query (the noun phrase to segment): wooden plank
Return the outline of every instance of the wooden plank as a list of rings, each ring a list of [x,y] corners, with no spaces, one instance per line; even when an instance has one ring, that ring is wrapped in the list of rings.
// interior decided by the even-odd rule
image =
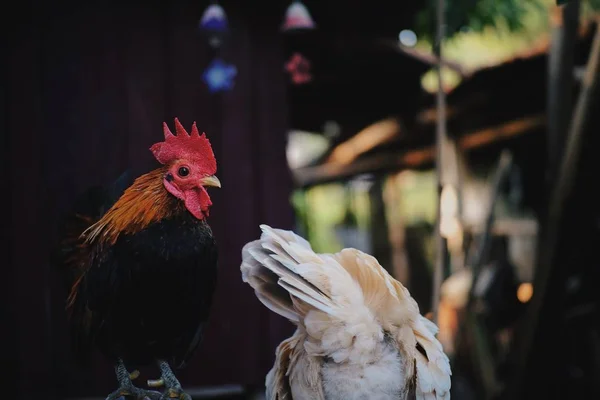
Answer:
[[[492,234],[497,235],[537,235],[538,231],[538,221],[532,218],[503,218],[501,219],[496,219],[491,229]],[[473,233],[480,233],[484,230],[484,225],[473,225],[463,224],[465,229]]]

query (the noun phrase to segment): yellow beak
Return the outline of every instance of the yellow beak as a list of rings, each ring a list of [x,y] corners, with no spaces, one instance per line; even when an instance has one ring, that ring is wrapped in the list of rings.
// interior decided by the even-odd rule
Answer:
[[[216,176],[212,175],[214,176],[208,176],[202,179],[201,182],[202,186],[209,187],[214,187],[221,188],[221,184],[219,180]]]

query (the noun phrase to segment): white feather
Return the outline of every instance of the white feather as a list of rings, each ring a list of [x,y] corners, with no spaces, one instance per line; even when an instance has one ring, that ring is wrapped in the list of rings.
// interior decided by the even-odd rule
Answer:
[[[321,400],[350,400],[366,398],[373,400],[398,400],[407,390],[408,384],[416,373],[416,399],[421,400],[450,400],[451,372],[449,361],[436,337],[438,326],[420,315],[418,306],[406,288],[397,281],[371,256],[354,249],[345,249],[335,254],[316,254],[306,240],[291,232],[261,225],[262,234],[259,240],[248,243],[242,250],[242,279],[254,288],[258,299],[267,307],[298,325],[298,331],[278,348],[276,362],[266,379],[268,399],[276,400],[297,398]],[[391,344],[384,339],[384,330],[397,341]],[[426,354],[421,354],[417,348],[417,342]]]

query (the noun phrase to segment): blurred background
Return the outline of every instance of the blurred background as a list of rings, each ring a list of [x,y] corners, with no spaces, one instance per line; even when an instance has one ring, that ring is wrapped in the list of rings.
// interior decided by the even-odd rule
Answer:
[[[113,368],[98,355],[92,369],[81,369],[72,358],[64,309],[64,292],[47,259],[56,238],[58,218],[87,186],[109,183],[128,167],[142,169],[152,159],[148,147],[162,138],[161,125],[178,117],[186,127],[196,120],[213,144],[224,189],[210,193],[214,204],[210,220],[221,249],[219,282],[209,327],[199,352],[179,378],[195,398],[263,398],[264,376],[273,363],[275,346],[292,331],[292,326],[263,307],[240,278],[240,247],[259,236],[259,223],[295,230],[307,238],[318,252],[334,252],[350,246],[370,253],[412,292],[422,311],[440,324],[439,337],[453,364],[452,399],[592,398],[600,375],[599,268],[596,250],[600,237],[598,176],[600,40],[597,0],[542,0],[316,1],[163,1],[45,2],[32,0],[15,3],[3,13],[5,30],[2,68],[1,161],[7,205],[2,223],[3,245],[0,318],[3,399],[100,399],[115,388]]]

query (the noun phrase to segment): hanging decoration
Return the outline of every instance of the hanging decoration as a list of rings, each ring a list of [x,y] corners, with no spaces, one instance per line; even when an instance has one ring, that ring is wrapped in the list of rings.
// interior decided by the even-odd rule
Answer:
[[[284,21],[282,28],[283,31],[310,30],[315,28],[315,24],[308,10],[304,4],[300,1],[293,1],[291,5],[287,8]]]
[[[211,93],[222,91],[227,91],[233,88],[235,83],[234,80],[237,74],[237,69],[233,64],[229,64],[218,58],[211,62],[203,74],[203,78]]]
[[[285,67],[288,73],[290,73],[291,77],[293,83],[298,85],[302,84],[306,84],[312,80],[312,76],[310,71],[311,67],[310,61],[305,58],[302,54],[298,53],[294,53],[286,64]]]
[[[228,31],[228,20],[224,9],[218,4],[211,4],[205,10],[200,20],[199,27],[209,36],[209,44],[213,47],[218,47],[222,44],[224,37]]]
[[[228,19],[223,7],[214,2],[204,10],[199,23],[199,27],[204,33],[208,35],[208,41],[218,54],[218,50],[222,44],[225,37],[229,30]],[[224,61],[217,56],[207,67],[203,73],[202,78],[208,87],[210,92],[213,93],[231,90],[235,84],[234,80],[237,74],[237,70],[235,66]]]

